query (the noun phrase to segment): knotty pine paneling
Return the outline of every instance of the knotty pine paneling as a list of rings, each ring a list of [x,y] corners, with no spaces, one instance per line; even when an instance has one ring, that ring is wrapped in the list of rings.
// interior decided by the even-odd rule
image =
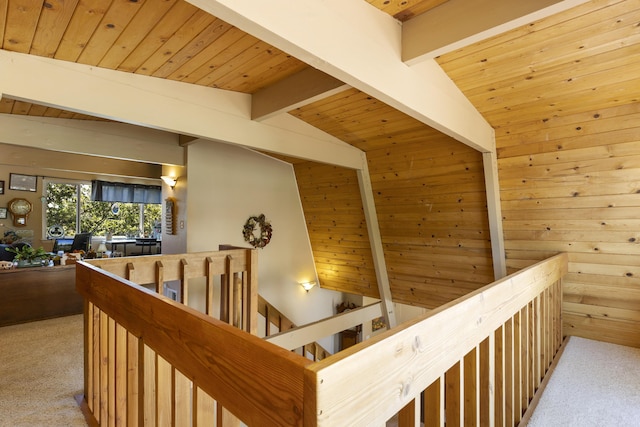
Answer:
[[[422,141],[386,145],[386,147],[367,151],[370,172],[393,299],[401,303],[433,308],[459,297],[492,281],[493,275],[489,229],[481,154],[441,134],[436,139],[432,134],[429,144]]]
[[[366,152],[392,297],[394,301],[429,308],[434,308],[493,281],[493,272],[483,167],[481,154],[356,89],[350,89],[289,113],[357,147]],[[374,281],[374,270],[362,270],[363,265],[353,263],[369,262],[370,250],[362,245],[369,245],[355,172],[349,170],[316,165],[294,163],[317,268],[329,279],[331,288],[345,292],[354,292],[359,270],[363,281]],[[349,282],[340,282],[337,277],[348,278]],[[372,275],[367,278],[362,271]]]
[[[355,171],[338,167],[310,162],[295,162],[294,168],[318,276],[321,287],[349,293],[379,298],[378,288],[368,233],[361,200],[357,176]]]
[[[640,332],[638,281],[640,258],[639,228],[640,186],[640,91],[638,72],[640,2],[627,0],[593,0],[563,12],[442,56],[437,60],[460,89],[495,129],[507,264],[509,271],[514,271],[561,251],[568,251],[570,258],[569,273],[564,282],[564,333],[640,347]]]
[[[523,123],[521,139],[514,130],[498,138],[501,191],[508,268],[514,271],[556,252],[567,251],[570,256],[569,273],[564,282],[564,333],[626,345],[640,346],[640,266],[640,218],[640,112],[637,104],[633,104],[550,119],[544,123],[544,131],[528,131],[530,123]],[[618,122],[618,132],[611,132]]]

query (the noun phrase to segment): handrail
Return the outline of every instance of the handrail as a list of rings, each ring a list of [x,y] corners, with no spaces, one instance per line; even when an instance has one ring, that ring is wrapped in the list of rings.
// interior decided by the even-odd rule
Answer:
[[[261,339],[153,292],[88,263],[80,262],[77,266],[77,289],[96,309],[91,318],[100,320],[100,315],[115,319],[114,324],[122,327],[139,339],[139,350],[147,346],[187,377],[193,380],[194,388],[202,389],[248,425],[269,425],[273,426],[300,425],[302,411],[303,381],[304,367],[313,362],[300,356],[265,342]],[[138,357],[137,365],[143,361]]]
[[[561,343],[561,279],[567,272],[568,256],[560,254],[509,276],[415,319],[316,363],[159,295],[107,271],[107,262],[99,261],[100,267],[81,262],[77,265],[77,288],[86,299],[87,341],[93,358],[85,370],[94,391],[93,408],[107,425],[119,417],[137,418],[142,425],[142,411],[158,411],[153,416],[173,424],[183,416],[206,417],[198,412],[212,397],[249,426],[291,426],[382,425],[398,412],[400,427],[414,426],[419,407],[424,406],[425,425],[452,425],[515,425],[520,421]],[[213,271],[217,262],[229,264],[226,256],[206,255],[207,263],[182,255],[176,258],[148,257],[127,261],[117,268],[118,273],[148,278],[146,258],[151,258],[165,266],[166,278],[186,273],[192,265],[201,274],[204,266]],[[160,383],[147,385],[147,380],[153,377],[176,389],[175,396],[163,394]],[[171,408],[171,419],[161,412],[161,401]],[[170,267],[177,259],[182,267]],[[113,383],[112,378],[128,378]]]
[[[264,336],[267,341],[270,341],[270,337],[274,337],[286,332],[293,331],[296,325],[281,312],[258,294],[258,313],[265,318],[265,325]],[[328,351],[316,341],[322,337],[315,338],[312,336],[308,336],[304,339],[297,346],[291,347],[280,345],[281,347],[298,352],[305,357],[311,356],[311,360],[316,361],[323,359],[332,354]],[[272,325],[277,327],[279,332],[271,334]]]
[[[378,317],[382,316],[382,310],[380,301],[375,303],[346,312],[305,325],[297,327],[266,337],[265,340],[290,350],[300,347],[311,341],[316,341],[330,335],[333,335],[347,329],[351,328]]]
[[[477,367],[479,354],[484,351],[481,346],[487,338],[502,345],[503,340],[495,337],[496,331],[503,335],[503,326],[553,285],[558,284],[554,291],[554,310],[546,310],[556,325],[551,337],[554,355],[560,345],[560,292],[559,281],[566,274],[568,267],[567,254],[560,254],[484,287],[428,313],[421,317],[354,346],[310,366],[305,371],[305,385],[308,395],[316,398],[305,402],[304,426],[367,425],[381,425],[416,398],[453,366],[458,366],[458,379],[466,357],[474,351],[472,365]],[[540,323],[547,318],[531,318],[531,330],[525,330],[533,335],[534,345],[544,352],[547,344],[541,344],[543,338]],[[528,355],[537,360],[532,366],[537,378],[532,381],[538,384],[546,369],[539,366],[540,359],[551,361],[551,356],[538,352]],[[458,402],[458,413],[448,414],[447,425],[456,415],[461,417],[462,402]],[[476,383],[473,400],[479,400],[478,391],[481,386]],[[495,414],[495,406],[490,404],[489,414]],[[482,392],[491,396],[493,386]],[[495,343],[490,352],[497,352]],[[474,417],[480,417],[479,409]]]

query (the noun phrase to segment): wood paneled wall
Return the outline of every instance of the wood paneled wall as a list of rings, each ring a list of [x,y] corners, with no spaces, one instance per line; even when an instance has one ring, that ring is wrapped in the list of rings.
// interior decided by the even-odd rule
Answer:
[[[570,258],[569,273],[564,283],[564,311],[565,333],[600,340],[640,347],[640,171],[640,103],[553,118],[543,122],[533,121],[497,130],[500,182],[508,267],[513,271],[557,252],[567,251]]]
[[[366,152],[393,301],[428,308],[436,307],[493,281],[492,261],[482,158],[480,153],[356,90],[352,89],[293,111],[293,115],[360,148]],[[378,293],[367,230],[355,171],[304,162],[294,164],[321,287],[378,298]],[[368,117],[352,116],[354,111],[365,111]]]
[[[372,255],[356,172],[353,170],[310,162],[303,162],[294,165],[303,208],[319,280],[323,288],[372,297],[379,299],[379,295]]]
[[[481,154],[441,134],[440,140],[410,142],[392,145],[367,152],[370,173],[393,299],[404,304],[433,308],[452,300],[493,281],[492,260],[482,158]]]

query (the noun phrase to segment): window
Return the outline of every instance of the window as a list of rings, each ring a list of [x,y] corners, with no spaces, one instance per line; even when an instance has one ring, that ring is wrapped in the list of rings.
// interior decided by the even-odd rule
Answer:
[[[91,232],[95,236],[104,236],[110,233],[114,235],[135,236],[156,236],[160,233],[161,205],[156,204],[105,202],[91,201],[91,195],[92,187],[90,183],[81,182],[46,180],[45,184],[46,198],[46,228],[47,238],[52,238],[51,232],[60,229],[64,230],[64,235],[69,237],[82,232]]]

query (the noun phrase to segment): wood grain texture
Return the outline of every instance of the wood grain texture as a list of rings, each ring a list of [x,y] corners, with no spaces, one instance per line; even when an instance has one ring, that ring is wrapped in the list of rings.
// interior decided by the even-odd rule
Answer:
[[[394,301],[430,308],[446,303],[493,280],[490,240],[482,158],[480,154],[396,111],[364,93],[352,89],[295,110],[291,114],[330,133],[339,132],[340,138],[366,151],[387,268]],[[360,213],[359,193],[355,184],[355,172],[318,165],[294,163],[315,259],[323,287],[327,282],[332,289],[371,296],[375,295],[374,278],[366,267],[370,264],[366,224]],[[437,280],[441,286],[437,288],[431,284]]]
[[[3,326],[82,313],[83,309],[83,298],[75,291],[75,266],[69,266],[24,268],[0,271],[0,291],[3,296],[0,300],[0,326]]]
[[[503,208],[506,245],[509,249],[508,262],[513,268],[519,268],[554,251],[567,250],[572,260],[564,291],[564,311],[568,334],[592,338],[596,337],[620,344],[640,346],[636,331],[640,321],[629,309],[640,304],[640,296],[635,292],[640,274],[636,267],[639,259],[636,213],[640,203],[636,194],[640,171],[637,167],[637,143],[640,139],[640,129],[637,125],[639,114],[636,108],[613,108],[551,119],[546,123],[547,133],[527,133],[528,146],[535,147],[538,141],[543,143],[542,150],[536,150],[531,154],[522,154],[506,145],[500,161],[503,183]],[[515,134],[504,138],[505,144],[513,144]],[[624,132],[608,132],[617,123]],[[554,144],[555,135],[562,139]],[[607,138],[596,138],[606,132]],[[565,136],[564,129],[573,130]],[[606,330],[605,324],[610,324],[611,329]]]
[[[480,424],[503,425],[507,418],[512,419],[514,380],[525,375],[532,375],[526,386],[534,390],[548,368],[541,362],[555,354],[557,346],[544,344],[545,337],[554,336],[561,324],[559,317],[549,318],[549,311],[537,300],[552,298],[548,288],[560,289],[560,279],[567,273],[568,255],[561,254],[444,305],[413,321],[401,325],[391,333],[375,337],[308,367],[306,376],[309,388],[317,394],[314,408],[318,425],[375,425],[386,420],[444,375],[440,398],[435,400],[429,391],[429,403],[444,401],[447,420],[454,425],[467,425],[480,418]],[[530,320],[519,332],[529,337],[525,352],[519,351],[521,372],[517,376],[513,374],[513,360],[516,352],[512,336],[514,316],[518,316],[527,306]],[[481,414],[465,414],[464,406],[465,396],[475,396],[474,384],[481,388],[478,409]],[[475,365],[474,353],[480,345],[480,380],[476,383],[474,369],[468,365]],[[364,371],[376,372],[376,381],[372,382],[369,376],[360,375]],[[547,327],[553,328],[553,334],[540,333]],[[428,410],[435,417],[439,417],[437,408]],[[464,376],[468,374],[473,376],[473,381]],[[365,387],[369,393],[359,393]],[[456,334],[457,340],[449,339]]]
[[[87,264],[79,264],[77,268],[78,279],[77,286],[80,293],[101,309],[101,337],[110,336],[103,324],[110,324],[112,318],[119,319],[117,323],[139,338],[144,337],[144,342],[160,354],[169,367],[168,380],[158,382],[166,384],[156,392],[159,399],[166,399],[165,390],[172,387],[172,366],[179,370],[197,385],[249,425],[298,425],[302,412],[302,394],[303,368],[311,361],[267,343],[258,338],[138,286],[122,283],[112,275]],[[110,419],[108,400],[111,396],[107,381],[106,366],[101,366],[102,378],[101,418]],[[169,393],[169,406],[159,405],[158,420],[171,421],[171,404]],[[112,348],[107,339],[101,346],[101,354],[108,360],[108,350],[102,351],[103,345]],[[166,372],[162,369],[163,363],[158,362],[158,372]],[[256,376],[254,372],[266,372],[266,375]],[[256,354],[261,354],[260,358],[252,357]],[[290,396],[282,400],[283,395]]]
[[[500,182],[510,271],[515,271],[562,249],[579,255],[626,256],[628,265],[634,265],[638,245],[619,240],[636,238],[635,201],[638,186],[638,84],[640,40],[637,29],[640,7],[635,0],[592,0],[571,9],[443,55],[435,59],[495,130],[500,164]],[[105,0],[32,2],[0,0],[0,42],[3,49],[175,80],[251,94],[308,67],[305,63],[180,0],[134,2]],[[488,284],[484,271],[490,260],[487,223],[482,212],[484,189],[480,165],[459,143],[442,143],[444,136],[358,90],[351,89],[289,113],[367,152],[376,192],[376,206],[380,215],[386,258],[408,253],[407,247],[421,247],[425,254],[450,255],[455,263],[473,250],[475,266],[485,259],[475,277],[455,278],[451,296],[469,283]],[[317,211],[304,212],[307,218],[313,218],[314,252],[323,281],[332,289],[375,295],[365,245],[358,236],[363,224],[355,220],[350,226],[330,225],[330,220],[351,221],[358,213],[345,206],[350,196],[335,199],[336,211],[322,210],[323,200],[309,198]],[[374,7],[403,21],[443,4],[445,0],[366,0]],[[96,118],[18,100],[1,99],[0,113],[92,120]],[[449,295],[414,297],[410,291],[422,281],[435,281],[432,272],[394,283],[395,299],[430,307],[442,303]],[[438,265],[438,281],[455,272],[447,266]],[[408,236],[397,229],[419,232],[420,236]],[[421,268],[420,259],[410,262],[412,270]],[[343,265],[349,266],[342,278],[336,278]],[[606,230],[620,232],[608,240]],[[585,323],[575,331],[587,332]],[[582,241],[592,232],[592,241]]]
[[[495,129],[508,269],[515,271],[560,251],[566,251],[572,261],[564,292],[565,331],[569,334],[640,347],[638,320],[628,310],[640,303],[636,293],[639,257],[636,212],[639,206],[639,150],[640,132],[636,57],[640,49],[637,27],[640,9],[637,2],[614,0],[594,0],[574,8],[438,58],[439,63]]]

